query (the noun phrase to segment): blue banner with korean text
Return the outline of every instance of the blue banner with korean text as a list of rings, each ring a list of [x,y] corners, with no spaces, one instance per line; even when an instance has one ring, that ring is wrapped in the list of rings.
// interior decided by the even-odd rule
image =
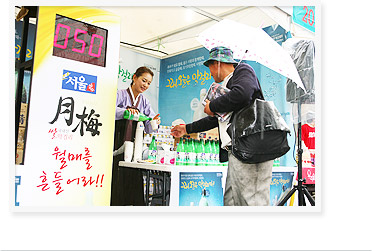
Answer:
[[[160,69],[159,92],[159,112],[161,116],[162,124],[167,125],[171,125],[172,121],[178,118],[183,119],[186,123],[190,123],[208,115],[203,112],[204,108],[201,103],[202,99],[211,85],[214,81],[210,74],[208,67],[204,66],[203,62],[207,60],[209,56],[209,51],[203,47],[195,50],[162,60]]]
[[[293,180],[294,176],[294,172],[273,172],[272,175],[272,179],[270,187],[270,205],[273,206],[277,206],[280,201],[289,193],[292,188]],[[287,203],[284,204],[287,205]]]
[[[179,206],[223,206],[223,201],[222,176],[222,172],[180,172],[179,204]]]

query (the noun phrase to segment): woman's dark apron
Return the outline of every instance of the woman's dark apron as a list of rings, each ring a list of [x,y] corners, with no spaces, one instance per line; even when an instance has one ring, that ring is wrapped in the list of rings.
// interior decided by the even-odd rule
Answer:
[[[124,206],[128,205],[139,206],[144,206],[144,190],[142,170],[132,168],[124,167],[119,167],[119,161],[124,161],[124,155],[123,153],[113,157],[112,176],[111,199],[111,206]],[[123,119],[119,120],[115,120],[114,147],[114,151],[121,147],[124,143],[124,141],[134,141],[134,137],[137,124],[137,121]],[[132,106],[131,108],[137,108],[141,99],[141,95],[138,99],[137,103],[135,105],[128,87],[127,91],[131,100]]]

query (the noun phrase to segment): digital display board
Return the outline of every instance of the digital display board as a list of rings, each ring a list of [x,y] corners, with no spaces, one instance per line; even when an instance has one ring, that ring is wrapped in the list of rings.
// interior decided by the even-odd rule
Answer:
[[[53,44],[53,56],[56,56],[99,66],[105,67],[106,64],[107,30],[93,25],[56,14],[55,26]]]

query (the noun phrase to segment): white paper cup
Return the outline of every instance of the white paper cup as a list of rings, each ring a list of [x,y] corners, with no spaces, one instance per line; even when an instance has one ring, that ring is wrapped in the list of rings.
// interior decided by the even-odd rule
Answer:
[[[150,122],[151,126],[154,131],[157,130],[159,125],[157,124],[157,120],[151,120]]]
[[[180,119],[176,119],[176,120],[172,122],[172,128],[176,126],[176,125],[185,124],[184,120]]]
[[[134,142],[129,141],[125,141],[124,144],[124,161],[129,162],[133,161],[132,160],[134,147]]]

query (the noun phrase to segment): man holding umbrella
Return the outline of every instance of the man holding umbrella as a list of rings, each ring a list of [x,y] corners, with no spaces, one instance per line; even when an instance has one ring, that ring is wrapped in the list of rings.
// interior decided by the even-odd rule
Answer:
[[[248,64],[242,63],[237,63],[233,58],[233,52],[228,48],[221,46],[210,49],[210,55],[207,61],[203,62],[205,66],[209,67],[210,72],[216,83],[220,83],[224,87],[230,89],[229,92],[211,101],[206,101],[204,112],[210,116],[186,125],[177,125],[172,129],[171,134],[176,137],[181,137],[185,134],[187,134],[205,131],[218,127],[220,139],[220,161],[223,162],[229,161],[224,198],[224,206],[268,206],[270,203],[270,186],[272,175],[273,160],[256,164],[248,164],[240,161],[231,154],[231,139],[226,131],[229,121],[222,122],[217,119],[215,113],[222,113],[231,112],[232,116],[241,109],[252,104],[256,98],[261,98],[261,93],[257,77],[253,69]]]

